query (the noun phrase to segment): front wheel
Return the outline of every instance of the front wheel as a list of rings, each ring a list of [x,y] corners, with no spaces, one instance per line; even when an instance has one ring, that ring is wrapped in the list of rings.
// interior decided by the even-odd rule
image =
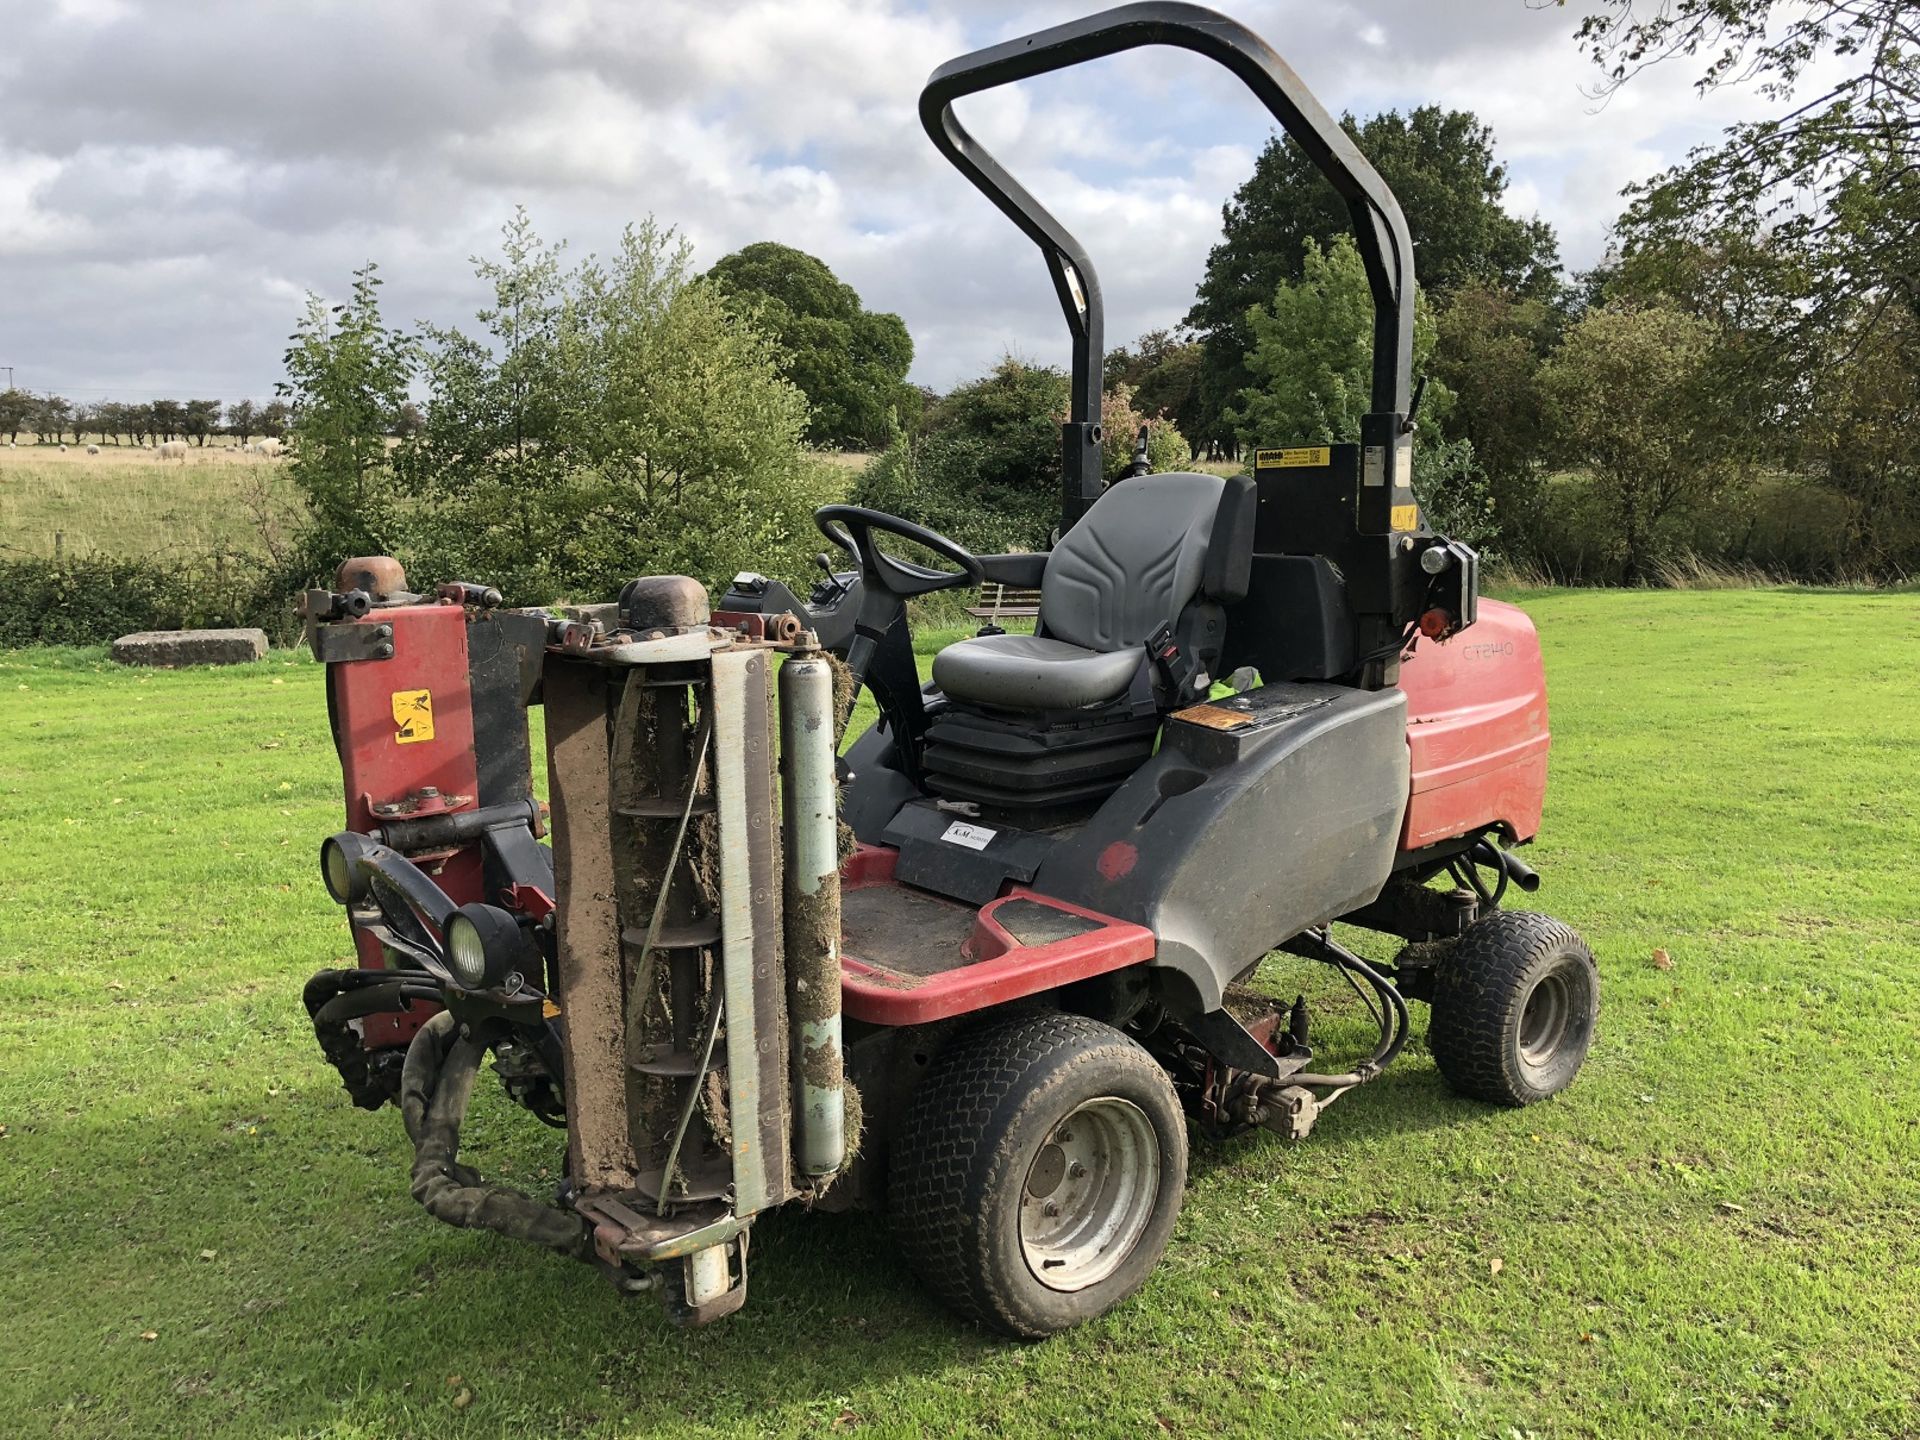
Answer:
[[[986,1025],[954,1041],[916,1093],[894,1149],[888,1203],[897,1242],[931,1291],[963,1316],[1018,1337],[1043,1338],[1099,1316],[1138,1290],[1164,1252],[1183,1198],[1187,1160],[1185,1121],[1163,1068],[1136,1043],[1110,1026],[1066,1013],[1031,1013]]]
[[[1521,1107],[1549,1097],[1572,1083],[1590,1047],[1599,1006],[1598,972],[1591,950],[1570,927],[1540,914],[1498,911],[1475,924],[1462,935],[1434,977],[1428,1045],[1449,1086],[1466,1096]]]

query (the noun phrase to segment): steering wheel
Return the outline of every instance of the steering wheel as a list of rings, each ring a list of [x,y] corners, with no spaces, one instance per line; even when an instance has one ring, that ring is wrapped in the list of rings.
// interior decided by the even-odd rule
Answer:
[[[859,559],[862,573],[870,588],[904,599],[962,585],[979,586],[986,578],[982,562],[956,542],[928,528],[882,512],[852,505],[832,504],[816,509],[815,520],[823,535]],[[932,569],[888,555],[873,541],[873,531],[881,531],[915,543],[960,567],[957,572]]]

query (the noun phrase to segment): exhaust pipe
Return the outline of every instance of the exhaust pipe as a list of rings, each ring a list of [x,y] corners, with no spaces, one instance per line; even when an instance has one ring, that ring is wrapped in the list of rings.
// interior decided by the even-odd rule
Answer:
[[[784,770],[784,918],[794,1115],[794,1152],[800,1173],[815,1177],[832,1175],[842,1167],[846,1150],[839,941],[841,920],[834,743],[833,675],[829,660],[816,652],[789,655],[779,674],[782,765]]]
[[[1538,890],[1541,880],[1537,872],[1512,852],[1483,839],[1475,844],[1472,854],[1477,863],[1497,866],[1504,870],[1509,879],[1524,892],[1532,893]]]

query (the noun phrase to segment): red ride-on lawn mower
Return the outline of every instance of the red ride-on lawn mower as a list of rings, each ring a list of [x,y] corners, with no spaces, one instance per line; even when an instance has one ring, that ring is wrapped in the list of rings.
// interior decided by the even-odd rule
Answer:
[[[439,1219],[531,1240],[598,1266],[625,1290],[660,1289],[676,1319],[702,1323],[743,1303],[751,1222],[783,1203],[880,1209],[926,1284],[962,1314],[1020,1336],[1044,1336],[1100,1314],[1141,1286],[1165,1247],[1183,1196],[1190,1122],[1212,1140],[1258,1126],[1301,1140],[1330,1101],[1378,1076],[1407,1041],[1410,999],[1430,1004],[1429,1043],[1444,1079],[1467,1096],[1521,1106],[1566,1087],[1585,1058],[1598,1006],[1595,963],[1573,930],[1500,901],[1539,882],[1507,846],[1531,839],[1540,821],[1549,737],[1539,648],[1522,613],[1478,598],[1475,552],[1427,529],[1411,487],[1412,245],[1394,196],[1280,58],[1244,28],[1192,5],[1140,3],[947,63],[926,85],[920,112],[935,145],[1042,249],[1074,341],[1059,538],[1048,553],[981,556],[903,519],[840,504],[819,511],[820,528],[854,561],[800,596],[773,579],[741,575],[716,608],[684,577],[638,578],[614,602],[560,617],[467,583],[413,595],[393,560],[354,560],[305,607],[346,778],[347,828],[323,844],[324,882],[348,912],[361,964],[315,975],[305,995],[322,1046],[361,1106],[398,1105],[414,1145],[413,1195]],[[1141,474],[1101,487],[1102,293],[1082,247],[961,129],[956,98],[1145,44],[1175,44],[1219,61],[1249,85],[1348,201],[1376,304],[1372,406],[1356,444],[1256,450],[1251,475]],[[488,1057],[511,1099],[566,1133],[566,1179],[550,1202],[489,1183],[457,1157],[476,1072]],[[1334,966],[1377,1001],[1378,1046],[1358,1064],[1316,1066],[1308,1011],[1245,983],[1275,949]],[[907,633],[909,598],[987,581],[1040,591],[1035,634],[985,633],[943,648],[923,686]],[[1404,940],[1391,965],[1370,964],[1334,938],[1335,920]],[[543,704],[552,827],[530,784],[529,705]],[[841,752],[841,731],[857,685],[872,691],[881,718]],[[1260,682],[1218,699],[1213,678],[1242,670]]]

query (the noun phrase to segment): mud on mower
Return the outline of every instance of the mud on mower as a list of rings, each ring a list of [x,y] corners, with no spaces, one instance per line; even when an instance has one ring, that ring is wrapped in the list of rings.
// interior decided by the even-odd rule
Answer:
[[[1189,5],[1142,3],[966,56],[936,70],[920,102],[932,142],[1042,249],[1073,337],[1073,405],[1063,430],[1061,531],[1047,554],[982,555],[895,516],[834,504],[817,520],[848,561],[802,595],[759,575],[739,576],[716,607],[691,579],[638,578],[614,602],[565,613],[505,607],[498,592],[465,582],[416,595],[391,559],[352,560],[305,604],[345,778],[348,827],[323,843],[323,880],[348,913],[360,964],[314,975],[305,996],[321,1045],[361,1107],[397,1104],[415,1149],[412,1193],[437,1218],[533,1241],[598,1267],[625,1291],[658,1290],[676,1319],[704,1323],[744,1303],[751,1222],[779,1204],[880,1209],[924,1282],[962,1315],[1020,1336],[1045,1336],[1100,1314],[1139,1288],[1165,1248],[1183,1197],[1190,1125],[1212,1142],[1258,1126],[1303,1140],[1332,1101],[1381,1074],[1408,1039],[1410,999],[1430,1005],[1429,1046],[1446,1081],[1469,1097],[1522,1106],[1566,1087],[1583,1061],[1598,1008],[1596,967],[1573,930],[1500,902],[1539,881],[1511,850],[1540,824],[1549,736],[1539,647],[1522,613],[1478,598],[1475,552],[1428,529],[1411,488],[1412,251],[1401,209],[1375,172],[1275,53],[1239,25]],[[1101,485],[1102,294],[1081,246],[960,127],[955,98],[1145,44],[1182,45],[1245,80],[1349,203],[1376,305],[1372,408],[1357,444],[1256,450],[1250,475],[1140,474]],[[490,1183],[459,1161],[460,1126],[487,1057],[510,1098],[566,1135],[565,1181],[549,1200]],[[1275,949],[1335,966],[1377,1003],[1378,1045],[1358,1064],[1316,1065],[1308,1010],[1246,983]],[[986,632],[943,648],[922,685],[905,618],[910,597],[992,581],[1041,593],[1034,635]],[[1371,964],[1334,938],[1336,920],[1403,940],[1392,964]],[[544,705],[550,813],[531,788],[528,707]],[[861,684],[881,717],[848,745],[842,732]],[[1254,681],[1216,699],[1218,676]]]

